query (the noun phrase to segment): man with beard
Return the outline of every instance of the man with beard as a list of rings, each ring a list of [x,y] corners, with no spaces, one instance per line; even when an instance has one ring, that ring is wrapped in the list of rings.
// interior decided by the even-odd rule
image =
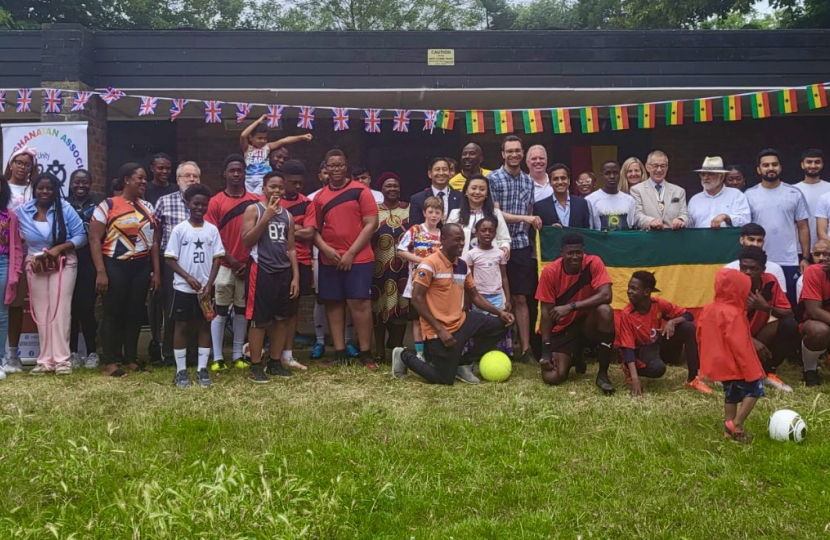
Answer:
[[[695,171],[699,174],[704,191],[692,197],[688,205],[689,217],[689,228],[711,228],[715,229],[725,226],[741,227],[750,221],[750,210],[744,194],[736,189],[724,186],[724,177],[728,171],[724,168],[722,158],[716,156],[705,158],[702,168]]]
[[[477,174],[485,176],[489,175],[492,171],[482,168],[481,165],[483,161],[483,151],[479,145],[471,142],[463,148],[461,156],[461,171],[450,178],[449,182],[449,186],[456,191],[461,191],[466,183],[467,179]],[[449,210],[445,210],[447,215]]]
[[[610,160],[602,164],[601,170],[604,180],[604,186],[599,190],[595,191],[586,197],[591,207],[592,224],[591,228],[595,230],[611,231],[618,230],[627,230],[632,228],[635,210],[635,201],[630,195],[619,191],[620,175],[620,166],[616,161]]]
[[[780,264],[784,271],[787,284],[787,294],[793,306],[796,302],[796,282],[800,272],[804,270],[808,264],[805,258],[799,259],[799,246],[802,253],[809,253],[809,211],[807,203],[801,191],[796,188],[781,181],[782,168],[780,161],[780,155],[776,150],[767,148],[761,151],[757,159],[757,171],[762,180],[761,184],[747,190],[745,194],[751,210],[751,221],[760,225],[766,230],[766,250],[770,261]]]
[[[269,152],[269,162],[271,169],[277,171],[281,171],[284,163],[290,159],[290,152],[287,146],[281,146]]]
[[[823,151],[816,149],[808,149],[801,156],[801,167],[805,175],[803,181],[795,185],[804,195],[810,209],[809,223],[811,235],[811,245],[815,244],[818,238],[828,238],[827,233],[828,214],[830,214],[830,182],[821,180],[820,176],[823,168]],[[819,219],[822,219],[823,227],[819,227]]]

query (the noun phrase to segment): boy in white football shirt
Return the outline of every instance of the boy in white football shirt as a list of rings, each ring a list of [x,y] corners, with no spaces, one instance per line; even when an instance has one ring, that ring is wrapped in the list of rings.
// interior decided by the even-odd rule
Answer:
[[[173,343],[177,372],[173,382],[179,389],[190,386],[190,379],[186,369],[186,349],[188,332],[198,331],[198,357],[197,380],[202,387],[210,386],[212,382],[207,372],[211,341],[210,324],[199,302],[208,300],[219,269],[221,259],[225,252],[217,227],[203,219],[212,193],[204,184],[195,184],[187,189],[184,194],[190,217],[173,228],[165,253],[167,265],[174,271],[173,296],[170,319],[175,321]]]

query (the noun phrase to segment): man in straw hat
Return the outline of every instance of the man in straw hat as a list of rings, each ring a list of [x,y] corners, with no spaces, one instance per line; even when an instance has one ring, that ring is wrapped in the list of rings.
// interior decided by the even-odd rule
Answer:
[[[706,157],[701,168],[696,170],[699,175],[704,191],[691,198],[688,208],[690,219],[688,226],[694,228],[719,228],[725,226],[731,226],[740,227],[749,222],[751,213],[746,198],[740,190],[724,186],[724,180],[728,171],[724,167],[722,158],[718,156]]]

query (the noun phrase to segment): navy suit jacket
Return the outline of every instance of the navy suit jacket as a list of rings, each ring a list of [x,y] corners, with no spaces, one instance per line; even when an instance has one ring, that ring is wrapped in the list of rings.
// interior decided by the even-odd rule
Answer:
[[[424,218],[423,211],[424,203],[428,197],[433,196],[432,187],[430,186],[423,191],[412,196],[409,202],[410,203],[409,224],[411,226],[420,224],[424,222]],[[450,211],[459,208],[461,195],[459,191],[448,188],[447,202],[445,200],[444,219],[449,215]]]
[[[589,204],[584,198],[574,195],[570,195],[570,210],[569,223],[563,223],[562,226],[567,227],[573,227],[591,229],[591,218]],[[555,200],[552,195],[534,204],[534,214],[540,217],[544,225],[548,226],[561,223],[555,207]]]

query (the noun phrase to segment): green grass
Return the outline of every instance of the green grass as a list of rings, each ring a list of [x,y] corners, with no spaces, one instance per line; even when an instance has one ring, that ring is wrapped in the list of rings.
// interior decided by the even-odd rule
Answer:
[[[612,375],[620,391],[612,398],[601,397],[592,384],[595,368],[557,389],[542,385],[535,370],[522,366],[507,383],[432,388],[415,380],[392,381],[386,368],[374,375],[360,368],[318,370],[260,387],[247,382],[239,370],[218,376],[214,388],[177,390],[172,385],[172,368],[116,381],[83,371],[64,378],[15,375],[0,384],[0,538],[543,538],[632,538],[818,537],[830,531],[830,459],[828,399],[818,391],[797,386],[794,395],[770,391],[747,422],[756,439],[750,446],[722,440],[722,393],[707,397],[681,389],[685,370],[672,367],[664,380],[647,382],[645,398],[632,400],[622,388],[619,368]],[[772,442],[766,434],[766,420],[773,410],[786,407],[800,411],[809,426],[808,440],[802,445]],[[795,383],[799,374],[787,367],[781,377]]]

